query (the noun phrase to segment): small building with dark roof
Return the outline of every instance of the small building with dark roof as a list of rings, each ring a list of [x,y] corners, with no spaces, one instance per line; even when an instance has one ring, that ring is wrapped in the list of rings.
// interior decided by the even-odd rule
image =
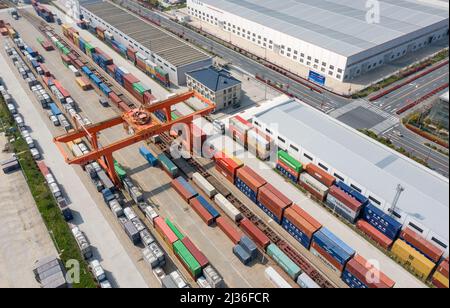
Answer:
[[[224,109],[230,106],[238,106],[240,103],[242,95],[241,82],[235,78],[226,70],[220,70],[213,67],[209,67],[207,68],[201,69],[186,73],[187,86],[192,90],[197,91],[212,102],[216,104],[216,110]]]

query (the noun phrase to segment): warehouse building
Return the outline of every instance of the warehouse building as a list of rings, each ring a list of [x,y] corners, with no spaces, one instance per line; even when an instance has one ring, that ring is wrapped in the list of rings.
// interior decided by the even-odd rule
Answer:
[[[232,106],[234,107],[238,107],[240,103],[242,95],[241,87],[242,85],[240,81],[235,78],[228,72],[224,70],[219,70],[213,67],[209,67],[187,73],[187,86],[192,90],[197,91],[216,105],[216,111]]]
[[[432,124],[439,127],[440,128],[446,130],[448,133],[449,129],[449,92],[446,92],[446,93],[440,96],[437,100],[430,112],[429,119],[430,119]]]
[[[397,220],[421,234],[431,242],[448,253],[449,237],[449,180],[423,166],[388,148],[347,126],[307,105],[291,99],[286,99],[282,103],[258,113],[253,117],[253,124],[271,135],[279,147],[286,151],[305,165],[312,162],[339,180],[343,181],[369,198],[372,203],[387,213],[391,213]],[[397,191],[397,185],[401,185],[404,189],[396,206],[391,206]]]
[[[96,1],[87,1],[80,1],[80,12],[86,20],[90,21],[93,26],[100,26],[112,33],[115,39],[126,46],[131,46],[143,54],[152,62],[158,65],[169,74],[170,82],[179,85],[186,85],[186,72],[187,72],[212,65],[212,57],[200,50],[188,44],[182,40],[166,32],[155,26],[148,23],[120,8],[108,2]]]
[[[448,10],[415,0],[407,1],[398,1],[384,0],[376,1],[373,8],[366,8],[366,0],[343,1],[337,0],[280,0],[276,1],[246,0],[187,0],[189,15],[258,46],[276,53],[306,68],[307,78],[324,86],[328,79],[347,82],[392,61],[425,47],[439,40],[448,39],[449,22]]]

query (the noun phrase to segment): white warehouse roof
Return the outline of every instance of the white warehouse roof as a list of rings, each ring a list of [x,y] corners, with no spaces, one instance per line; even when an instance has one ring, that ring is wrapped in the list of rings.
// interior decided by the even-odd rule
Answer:
[[[354,183],[362,186],[390,204],[394,199],[397,185],[401,184],[405,189],[397,205],[403,215],[406,214],[429,229],[448,242],[449,226],[449,181],[442,176],[424,167],[396,152],[378,143],[332,118],[298,101],[289,100],[289,101],[254,115],[255,120],[270,126],[270,122],[278,125],[278,133],[317,158],[339,173],[351,178]]]
[[[200,0],[205,4],[268,27],[291,36],[347,57],[357,54],[408,35],[404,43],[412,39],[408,36],[417,32],[418,37],[426,34],[431,31],[422,31],[430,27],[435,30],[448,26],[448,9],[413,0],[380,0],[380,23],[367,23],[366,18],[367,10],[366,6],[367,0],[230,0]]]

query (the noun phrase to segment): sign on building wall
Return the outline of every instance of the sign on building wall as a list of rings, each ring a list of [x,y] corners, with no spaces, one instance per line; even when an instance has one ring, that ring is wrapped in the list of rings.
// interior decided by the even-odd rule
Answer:
[[[320,85],[323,86],[325,85],[326,77],[322,75],[311,70],[309,72],[308,80]]]

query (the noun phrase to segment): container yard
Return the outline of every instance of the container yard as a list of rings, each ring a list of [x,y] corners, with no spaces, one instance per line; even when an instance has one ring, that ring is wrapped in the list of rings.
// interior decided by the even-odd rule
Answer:
[[[13,18],[0,14],[2,27],[7,29],[1,40],[5,47],[1,54],[25,94],[27,103],[21,102],[19,110],[5,90],[7,111],[12,115],[35,159],[41,159],[36,165],[58,206],[58,212],[67,225],[77,251],[86,262],[87,273],[97,287],[105,288],[133,286],[159,288],[382,288],[425,287],[448,288],[448,233],[442,225],[431,223],[446,214],[442,207],[448,199],[443,194],[448,181],[389,150],[376,144],[297,101],[287,100],[279,106],[252,109],[213,124],[209,115],[215,108],[202,93],[180,89],[174,94],[165,94],[169,86],[182,84],[184,72],[209,63],[210,57],[161,29],[158,25],[145,22],[112,3],[96,1],[83,2],[80,19],[71,24],[62,24],[59,13],[33,0],[32,6],[18,10],[22,18],[12,23]],[[31,124],[42,123],[38,131],[30,135],[27,124],[34,113]],[[186,124],[194,133],[186,138],[179,124]],[[68,179],[61,176],[63,169],[78,184],[67,186]],[[349,161],[360,169],[364,174],[349,171]],[[45,149],[43,158],[38,158],[36,151],[42,143]],[[279,122],[278,131],[269,125],[269,120]],[[199,158],[198,145],[209,157]],[[418,177],[429,179],[424,185],[419,185]],[[57,155],[61,170],[50,155]],[[429,204],[429,208],[418,207],[420,202]],[[408,170],[399,176],[399,167]]]

